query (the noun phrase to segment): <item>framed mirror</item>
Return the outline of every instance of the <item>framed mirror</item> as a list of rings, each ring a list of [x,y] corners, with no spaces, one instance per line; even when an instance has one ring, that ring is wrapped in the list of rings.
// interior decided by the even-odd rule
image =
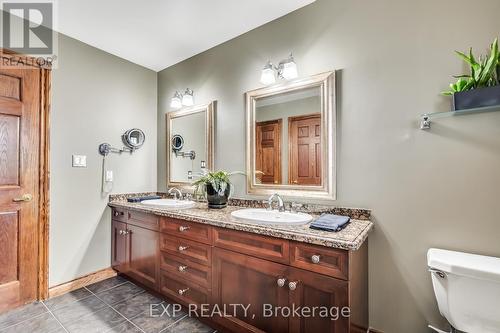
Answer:
[[[188,190],[192,189],[191,183],[199,177],[203,171],[203,169],[212,170],[214,166],[214,129],[216,102],[214,101],[208,104],[190,107],[190,108],[177,111],[173,111],[166,114],[167,148],[166,154],[167,160],[167,186]]]
[[[144,143],[145,139],[145,135],[143,131],[139,129],[135,128],[133,129],[127,130],[122,136],[122,140],[125,146],[133,150],[140,148]]]
[[[290,197],[302,197],[332,199],[336,199],[336,163],[335,159],[336,147],[335,77],[333,71],[309,77],[251,91],[246,93],[246,153],[247,193],[255,195],[270,195],[274,193]]]

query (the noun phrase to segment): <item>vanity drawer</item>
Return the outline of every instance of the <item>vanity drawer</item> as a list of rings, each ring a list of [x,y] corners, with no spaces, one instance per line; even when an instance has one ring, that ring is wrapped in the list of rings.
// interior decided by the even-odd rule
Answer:
[[[180,238],[165,234],[161,234],[160,239],[160,244],[161,250],[171,253],[176,254],[183,258],[189,259],[198,263],[206,265],[211,265],[211,246],[204,244],[198,242]]]
[[[210,291],[207,289],[190,283],[185,280],[175,278],[167,272],[161,271],[161,286],[160,290],[164,295],[169,296],[175,300],[179,300],[185,303],[190,304],[209,304],[210,300]]]
[[[153,214],[151,214],[135,211],[129,211],[127,223],[141,227],[157,231],[159,230],[159,217]]]
[[[174,236],[181,237],[197,241],[208,244],[212,244],[212,237],[211,226],[203,224],[165,217],[166,218],[161,218],[160,227],[160,231]]]
[[[272,237],[262,236],[250,233],[220,228],[214,228],[214,245],[218,247],[265,259],[282,263],[289,263],[289,241]]]
[[[328,248],[303,243],[291,242],[290,261],[291,266],[292,266],[346,280],[348,279],[348,251],[345,250]]]
[[[126,209],[118,208],[113,208],[112,211],[112,220],[118,221],[121,222],[127,222],[128,216],[127,211]]]
[[[177,256],[170,253],[165,252],[161,252],[161,264],[160,262],[161,269],[169,272],[173,274],[178,276],[182,281],[186,280],[197,284],[206,288],[210,288],[211,284],[211,268],[207,266],[197,263],[188,259]]]

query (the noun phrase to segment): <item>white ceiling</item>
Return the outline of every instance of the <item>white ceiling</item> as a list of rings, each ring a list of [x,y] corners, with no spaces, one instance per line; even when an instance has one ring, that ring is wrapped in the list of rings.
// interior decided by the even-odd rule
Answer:
[[[62,33],[110,53],[156,71],[161,70],[215,46],[315,1],[316,0],[146,0],[142,1],[122,0],[59,0],[57,4],[57,30]]]

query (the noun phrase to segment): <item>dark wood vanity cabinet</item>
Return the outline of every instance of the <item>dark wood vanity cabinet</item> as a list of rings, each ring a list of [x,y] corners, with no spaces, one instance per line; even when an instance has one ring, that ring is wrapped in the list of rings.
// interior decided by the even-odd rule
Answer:
[[[151,216],[147,215],[148,219],[145,221],[130,219],[130,212],[125,212],[125,217],[118,215],[122,221],[112,220],[112,267],[119,272],[127,275],[146,286],[156,290],[159,288],[159,264],[158,260],[159,252],[159,236],[158,229],[151,225]],[[117,216],[113,211],[113,217]]]
[[[131,210],[122,215],[113,213],[112,232],[112,264],[115,269],[136,281],[161,293],[172,300],[187,306],[191,304],[209,304],[212,308],[229,309],[225,316],[215,316],[211,318],[219,330],[230,332],[357,333],[366,332],[368,325],[368,297],[367,246],[366,242],[357,252],[314,245],[223,228],[198,223],[135,212]],[[280,315],[287,309],[300,308],[316,309],[315,316],[302,312],[300,316],[284,316]],[[246,314],[242,307],[232,308],[232,304],[251,305]],[[328,317],[319,315],[320,309],[329,309]]]

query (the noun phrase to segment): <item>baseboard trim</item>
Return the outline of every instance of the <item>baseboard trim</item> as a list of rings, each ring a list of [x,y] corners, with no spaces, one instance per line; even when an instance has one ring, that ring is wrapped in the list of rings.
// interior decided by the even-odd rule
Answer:
[[[371,328],[367,331],[370,333],[385,333],[382,331]]]
[[[49,288],[49,298],[59,296],[69,292],[83,287],[109,278],[113,277],[117,275],[116,271],[111,268],[107,268],[95,272],[65,283],[55,286]]]

